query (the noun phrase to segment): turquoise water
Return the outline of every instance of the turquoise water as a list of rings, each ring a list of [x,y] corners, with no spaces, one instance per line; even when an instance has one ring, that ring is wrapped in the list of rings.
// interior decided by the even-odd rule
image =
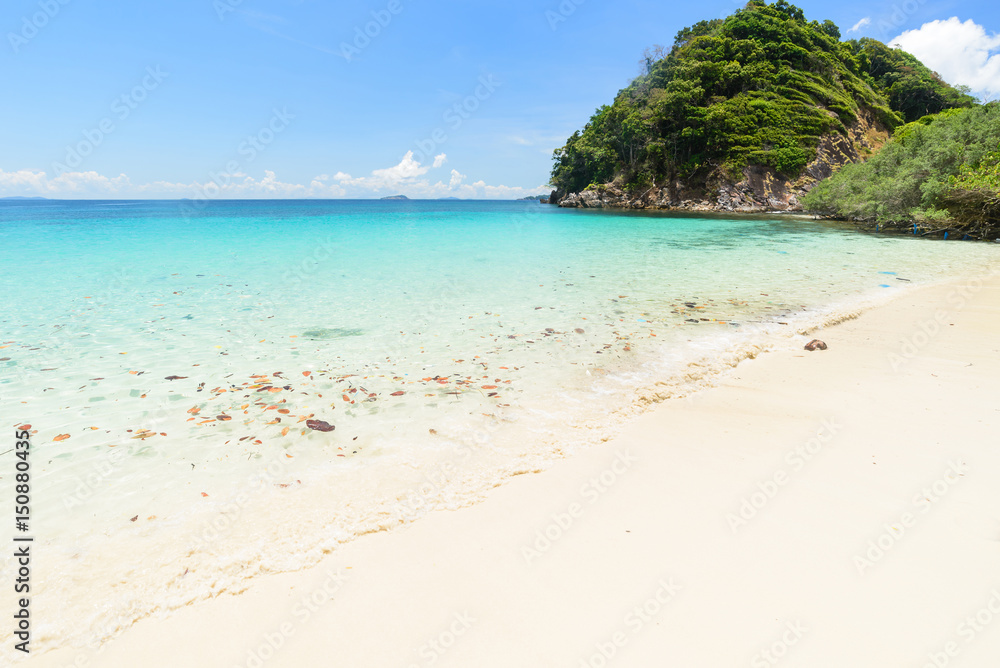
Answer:
[[[508,475],[543,468],[549,461],[608,436],[652,400],[687,392],[760,349],[802,344],[798,332],[917,284],[981,271],[998,257],[995,245],[874,236],[803,218],[637,215],[565,210],[529,202],[310,201],[252,202],[45,202],[0,202],[0,271],[4,306],[0,319],[0,403],[9,427],[30,424],[33,432],[33,532],[38,538],[39,642],[83,644],[113,635],[136,619],[234,588],[260,573],[300,568],[361,533],[399,526],[434,508],[465,506]],[[14,469],[12,455],[5,454],[1,476]]]

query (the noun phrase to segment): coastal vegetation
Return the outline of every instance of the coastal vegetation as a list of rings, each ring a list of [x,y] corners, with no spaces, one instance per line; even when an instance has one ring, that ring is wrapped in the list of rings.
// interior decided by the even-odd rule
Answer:
[[[688,187],[706,192],[721,182],[735,183],[744,178],[748,167],[760,166],[793,182],[816,157],[825,136],[849,137],[862,116],[888,133],[929,115],[950,109],[972,107],[975,101],[964,89],[951,87],[912,56],[871,39],[841,41],[840,29],[831,21],[808,21],[800,8],[781,0],[771,4],[752,0],[728,18],[703,21],[680,31],[669,50],[658,46],[646,51],[640,75],[616,95],[612,104],[600,107],[581,131],[577,131],[555,153],[551,181],[558,194],[576,193],[608,184],[632,193],[681,181]],[[978,175],[956,173],[975,192]]]
[[[954,109],[920,119],[897,129],[892,140],[866,162],[844,166],[830,178],[817,184],[802,202],[807,209],[840,217],[868,222],[881,228],[906,227],[922,234],[957,232],[974,237],[993,237],[1000,226],[1000,105],[992,103],[968,109]]]

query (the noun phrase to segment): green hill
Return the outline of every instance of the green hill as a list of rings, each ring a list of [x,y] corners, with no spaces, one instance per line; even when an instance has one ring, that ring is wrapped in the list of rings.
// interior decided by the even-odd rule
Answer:
[[[830,21],[807,21],[802,10],[782,0],[770,5],[754,0],[726,19],[706,20],[679,32],[669,52],[659,49],[647,51],[644,73],[619,92],[612,104],[600,107],[581,131],[575,132],[555,154],[552,174],[553,200],[564,206],[694,207],[742,210],[797,208],[799,196],[842,164],[858,161],[877,150],[896,128],[909,121],[950,108],[971,106],[975,101],[963,91],[950,87],[912,56],[871,39],[840,42],[840,30]]]

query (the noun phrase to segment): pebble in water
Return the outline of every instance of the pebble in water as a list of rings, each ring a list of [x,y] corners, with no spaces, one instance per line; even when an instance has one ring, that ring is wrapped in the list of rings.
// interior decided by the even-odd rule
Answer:
[[[306,420],[306,426],[314,430],[324,432],[330,432],[334,430],[335,426],[321,420]]]

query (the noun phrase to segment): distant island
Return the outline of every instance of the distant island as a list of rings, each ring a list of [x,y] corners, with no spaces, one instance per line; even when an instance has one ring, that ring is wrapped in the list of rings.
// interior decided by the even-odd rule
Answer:
[[[544,202],[548,200],[548,195],[533,195],[521,198],[520,197],[520,201],[539,201]]]
[[[10,196],[6,197],[0,197],[0,200],[46,200],[49,198],[38,196],[27,197],[25,196]]]
[[[411,199],[404,195],[392,195],[394,196],[390,196],[379,198],[382,200],[407,200]]]

